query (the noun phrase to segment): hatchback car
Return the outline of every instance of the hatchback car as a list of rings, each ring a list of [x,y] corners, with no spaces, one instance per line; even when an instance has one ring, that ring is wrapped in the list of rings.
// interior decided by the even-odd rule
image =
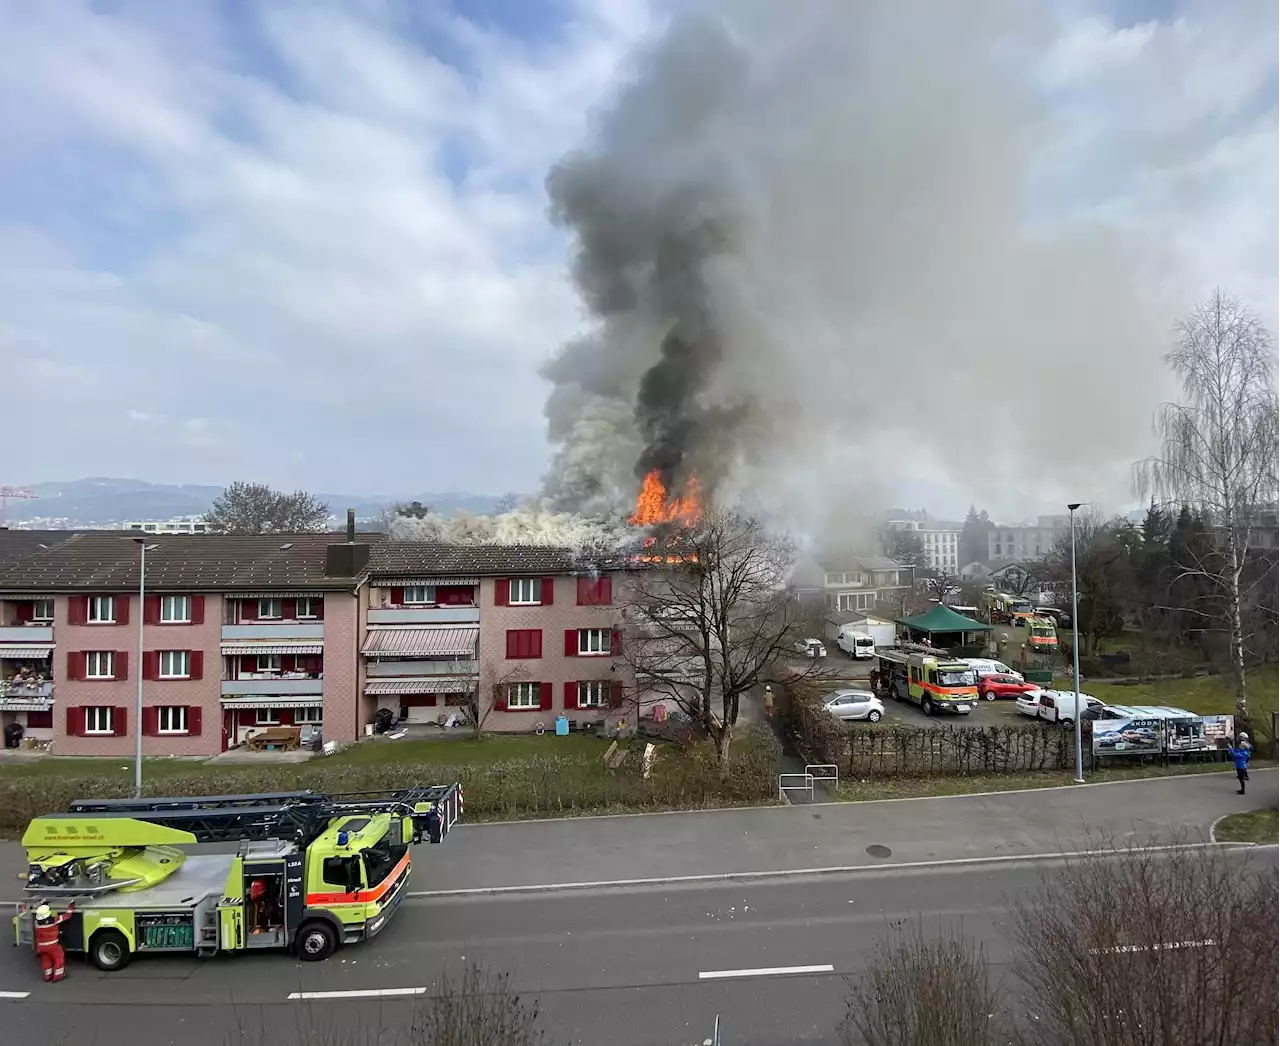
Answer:
[[[1019,713],[1035,718],[1040,718],[1040,699],[1043,693],[1040,688],[1024,692],[1016,697],[1016,708]]]
[[[883,717],[885,709],[879,698],[869,691],[857,690],[840,690],[827,695],[823,700],[824,707],[835,717],[842,720],[864,720],[877,723]]]
[[[808,638],[810,639],[799,640],[794,643],[794,648],[797,652],[810,657],[819,658],[824,658],[828,655],[825,646],[821,641],[815,638]]]
[[[989,701],[999,698],[1015,698],[1022,694],[1038,689],[1036,684],[1029,683],[1011,674],[998,673],[978,678],[978,689],[979,695]]]

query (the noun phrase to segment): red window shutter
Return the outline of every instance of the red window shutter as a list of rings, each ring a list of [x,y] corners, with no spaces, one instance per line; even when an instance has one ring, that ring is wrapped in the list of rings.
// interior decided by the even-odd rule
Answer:
[[[88,596],[71,596],[68,601],[68,623],[72,625],[84,625],[87,619]]]
[[[68,736],[82,736],[84,731],[84,711],[83,707],[68,707],[66,710],[66,732]]]
[[[187,706],[187,716],[188,734],[191,736],[200,736],[202,729],[202,708],[199,706]]]
[[[404,604],[404,587],[393,587],[391,590],[391,604],[398,606]]]
[[[545,606],[550,606],[554,604],[554,578],[550,577],[543,577],[541,587],[541,604]]]
[[[145,624],[152,625],[160,623],[160,597],[156,596],[148,596],[144,598],[143,613],[143,619]]]
[[[607,606],[612,604],[612,578],[605,576],[598,579],[598,604]]]
[[[144,736],[156,736],[159,732],[159,711],[158,707],[153,706],[143,707],[142,714],[142,732]]]
[[[621,682],[614,682],[610,684],[609,697],[609,707],[615,709],[621,707],[623,700],[623,686]]]
[[[205,597],[202,595],[195,595],[191,597],[191,623],[194,625],[199,625],[204,623],[205,608]]]
[[[576,582],[577,593],[576,602],[577,606],[591,605],[591,601],[593,589],[593,582],[591,578],[579,577]]]
[[[158,678],[159,658],[159,653],[155,651],[149,651],[143,653],[142,660],[142,678],[145,680],[154,680]]]
[[[188,651],[190,679],[198,680],[203,678],[203,651],[198,650]]]
[[[551,710],[553,706],[553,684],[549,682],[542,682],[539,684],[540,692],[540,703],[539,708],[543,711]]]
[[[112,736],[127,736],[128,732],[128,710],[126,706],[114,706],[112,716]]]
[[[52,730],[54,725],[52,709],[47,711],[27,711],[27,726],[32,729],[47,729]]]
[[[282,619],[296,619],[297,613],[297,598],[292,599],[282,599],[281,615]]]
[[[493,709],[497,711],[503,711],[507,710],[507,703],[505,687],[501,684],[495,684],[493,687]]]
[[[511,659],[520,657],[520,630],[508,630],[506,634],[506,658]]]
[[[509,580],[504,578],[499,578],[494,581],[495,605],[500,606],[509,606]]]
[[[540,658],[543,656],[542,645],[542,629],[536,629],[534,630],[529,630],[529,647],[530,651],[527,656],[531,658]]]
[[[16,604],[16,619],[18,623],[31,622],[34,618],[34,602],[24,602]]]
[[[576,710],[578,707],[578,682],[566,682],[564,685],[564,708],[567,710]]]
[[[242,655],[240,658],[240,672],[245,673],[252,673],[257,672],[258,668],[257,655]]]
[[[622,652],[622,635],[620,630],[615,629],[611,631],[610,640],[611,645],[610,650],[612,656],[620,656]]]
[[[124,681],[128,679],[128,653],[125,651],[115,651],[113,660],[114,674],[113,678],[117,681]]]
[[[240,600],[240,619],[243,621],[254,621],[258,620],[258,605],[256,600]]]
[[[85,656],[83,652],[68,652],[67,657],[67,676],[68,680],[78,681],[84,679],[85,663]]]
[[[115,624],[121,626],[128,625],[130,620],[130,596],[115,595],[114,600]]]
[[[324,596],[317,596],[312,603],[314,615],[317,620],[324,620]]]
[[[564,635],[564,652],[565,656],[577,656],[579,647],[578,630],[574,629],[566,629]]]
[[[290,726],[294,725],[294,710],[287,708],[277,710],[278,721],[281,726]]]

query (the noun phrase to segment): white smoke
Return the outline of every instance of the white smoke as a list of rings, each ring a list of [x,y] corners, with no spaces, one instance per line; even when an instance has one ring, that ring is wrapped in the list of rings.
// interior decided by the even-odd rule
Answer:
[[[551,511],[535,503],[493,515],[479,515],[463,512],[450,516],[430,512],[423,518],[396,517],[390,525],[390,537],[395,540],[473,545],[529,546],[564,548],[585,551],[612,552],[635,540],[636,530],[625,525],[622,517],[589,518],[581,515]]]

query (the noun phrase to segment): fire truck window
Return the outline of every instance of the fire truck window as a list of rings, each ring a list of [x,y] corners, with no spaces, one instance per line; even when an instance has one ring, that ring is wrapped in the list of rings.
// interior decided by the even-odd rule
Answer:
[[[323,863],[323,877],[326,884],[338,887],[347,892],[353,892],[361,888],[361,872],[360,861],[356,856],[348,857],[334,857],[326,858]]]

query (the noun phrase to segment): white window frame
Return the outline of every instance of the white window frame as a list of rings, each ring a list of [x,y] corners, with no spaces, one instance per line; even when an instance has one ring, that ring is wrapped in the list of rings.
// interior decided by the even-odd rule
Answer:
[[[114,735],[114,714],[112,706],[84,706],[82,710],[84,717],[83,733],[87,735]]]
[[[176,706],[157,706],[157,733],[165,735],[180,735],[189,733],[189,719],[187,706],[180,705]]]
[[[115,678],[114,651],[90,651],[85,653],[84,670],[84,679],[89,680],[109,680]]]
[[[190,679],[190,652],[185,650],[167,650],[158,652],[158,667],[157,674],[159,679]]]
[[[515,606],[526,605],[541,605],[543,601],[542,578],[511,578],[508,583],[508,603]]]
[[[279,718],[278,709],[274,708],[259,708],[255,710],[255,726],[272,726],[279,725]]]
[[[406,586],[403,590],[403,604],[408,605],[434,605],[436,601],[436,585],[416,585],[414,586]]]
[[[55,601],[53,597],[42,597],[33,600],[33,615],[32,620],[36,622],[54,621],[54,613]],[[42,605],[47,606],[48,610],[47,614],[40,613],[40,608]]]
[[[541,706],[541,684],[537,682],[515,682],[507,684],[507,708],[511,710],[539,710]]]
[[[609,656],[611,652],[611,629],[590,628],[592,629],[578,629],[578,656]],[[599,637],[599,649],[592,649],[591,639]]]
[[[597,681],[580,681],[577,685],[577,703],[579,708],[604,708],[608,703],[609,681],[595,680]]]
[[[180,595],[165,595],[160,598],[160,608],[159,619],[161,624],[190,624],[192,619],[192,604],[190,596]]]
[[[116,614],[115,597],[110,595],[95,595],[88,598],[86,621],[90,624],[116,624]]]
[[[323,705],[314,705],[294,709],[294,725],[323,725]]]
[[[282,618],[282,599],[275,597],[262,597],[257,600],[257,615],[259,620],[278,620]],[[270,608],[274,608],[274,613],[264,613],[264,606]]]
[[[846,575],[842,572],[827,572],[825,575],[825,584],[832,585],[844,584]]]
[[[263,653],[256,655],[256,672],[260,674],[265,673],[278,674],[282,672],[282,655],[276,654]],[[264,659],[267,659],[268,663],[264,666]]]
[[[318,615],[316,611],[317,605],[320,601],[320,597],[310,596],[300,597],[296,600],[296,617],[300,620],[316,619]],[[303,609],[304,603],[307,609],[308,613],[303,613]]]

